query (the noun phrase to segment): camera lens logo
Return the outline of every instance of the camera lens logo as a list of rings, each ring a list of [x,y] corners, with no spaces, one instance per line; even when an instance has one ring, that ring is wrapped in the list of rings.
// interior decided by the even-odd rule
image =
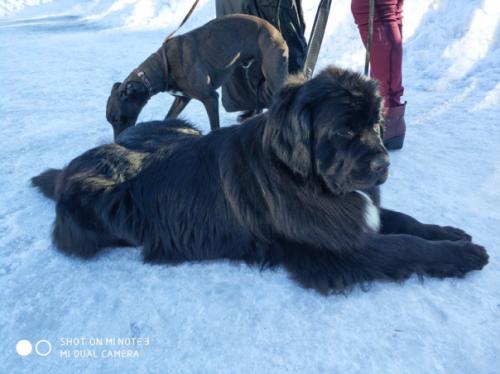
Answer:
[[[16,352],[21,356],[28,356],[32,351],[32,344],[27,340],[21,340],[17,342],[16,347]]]
[[[36,354],[43,357],[47,356],[51,353],[52,349],[52,344],[47,340],[43,339],[36,342],[35,346],[35,350]],[[31,354],[33,350],[33,347],[30,341],[26,340],[19,340],[16,345],[16,352],[21,356],[27,356]]]

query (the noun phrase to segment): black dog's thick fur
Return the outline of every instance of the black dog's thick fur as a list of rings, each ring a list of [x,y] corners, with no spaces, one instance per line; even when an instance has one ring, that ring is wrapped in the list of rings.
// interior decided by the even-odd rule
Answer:
[[[125,245],[142,246],[145,262],[176,264],[180,262],[219,259],[239,260],[262,266],[283,265],[299,283],[324,293],[342,292],[356,283],[380,279],[402,281],[413,273],[439,277],[462,276],[469,271],[482,268],[489,260],[484,248],[472,243],[468,235],[459,229],[423,224],[403,214],[379,208],[378,184],[383,183],[387,175],[388,157],[380,139],[381,101],[374,83],[357,74],[330,67],[309,82],[295,76],[282,91],[268,113],[258,116],[241,126],[230,127],[201,136],[195,128],[180,120],[143,124],[128,129],[118,137],[117,143],[97,147],[76,158],[63,171],[46,173],[33,179],[34,184],[57,201],[53,238],[58,248],[66,253],[89,258],[105,246]]]

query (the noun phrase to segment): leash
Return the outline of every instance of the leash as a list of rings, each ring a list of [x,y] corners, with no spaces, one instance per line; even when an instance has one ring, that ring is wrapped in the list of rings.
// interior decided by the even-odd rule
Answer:
[[[373,31],[374,16],[375,0],[369,0],[369,12],[368,31],[367,44],[366,48],[365,61],[364,73],[367,77],[369,73],[370,58],[370,55],[372,43]]]
[[[199,2],[199,0],[195,0],[193,4],[188,12],[178,27],[169,34],[166,38],[164,43],[168,42],[173,36],[186,22],[192,14]]]
[[[331,5],[331,0],[321,0],[315,18],[311,32],[303,71],[306,79],[310,79],[312,77],[319,54],[327,23]]]
[[[282,33],[281,26],[280,18],[281,8],[281,1],[283,0],[278,0],[278,2],[276,8],[277,26],[277,27],[281,34]]]

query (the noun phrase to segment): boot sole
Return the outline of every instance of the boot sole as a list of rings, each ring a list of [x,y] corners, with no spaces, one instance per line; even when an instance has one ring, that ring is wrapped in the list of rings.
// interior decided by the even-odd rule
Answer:
[[[402,148],[403,147],[404,139],[405,136],[403,135],[399,135],[401,136],[396,136],[384,141],[384,146],[385,146],[387,150],[397,150]]]

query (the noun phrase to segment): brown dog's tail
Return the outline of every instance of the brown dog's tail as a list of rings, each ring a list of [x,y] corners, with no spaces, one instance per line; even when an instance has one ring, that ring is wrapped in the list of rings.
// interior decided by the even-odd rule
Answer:
[[[42,194],[48,198],[55,200],[55,192],[56,182],[58,177],[62,171],[61,169],[48,169],[39,175],[32,178],[31,182],[33,186],[38,188],[42,193]]]

